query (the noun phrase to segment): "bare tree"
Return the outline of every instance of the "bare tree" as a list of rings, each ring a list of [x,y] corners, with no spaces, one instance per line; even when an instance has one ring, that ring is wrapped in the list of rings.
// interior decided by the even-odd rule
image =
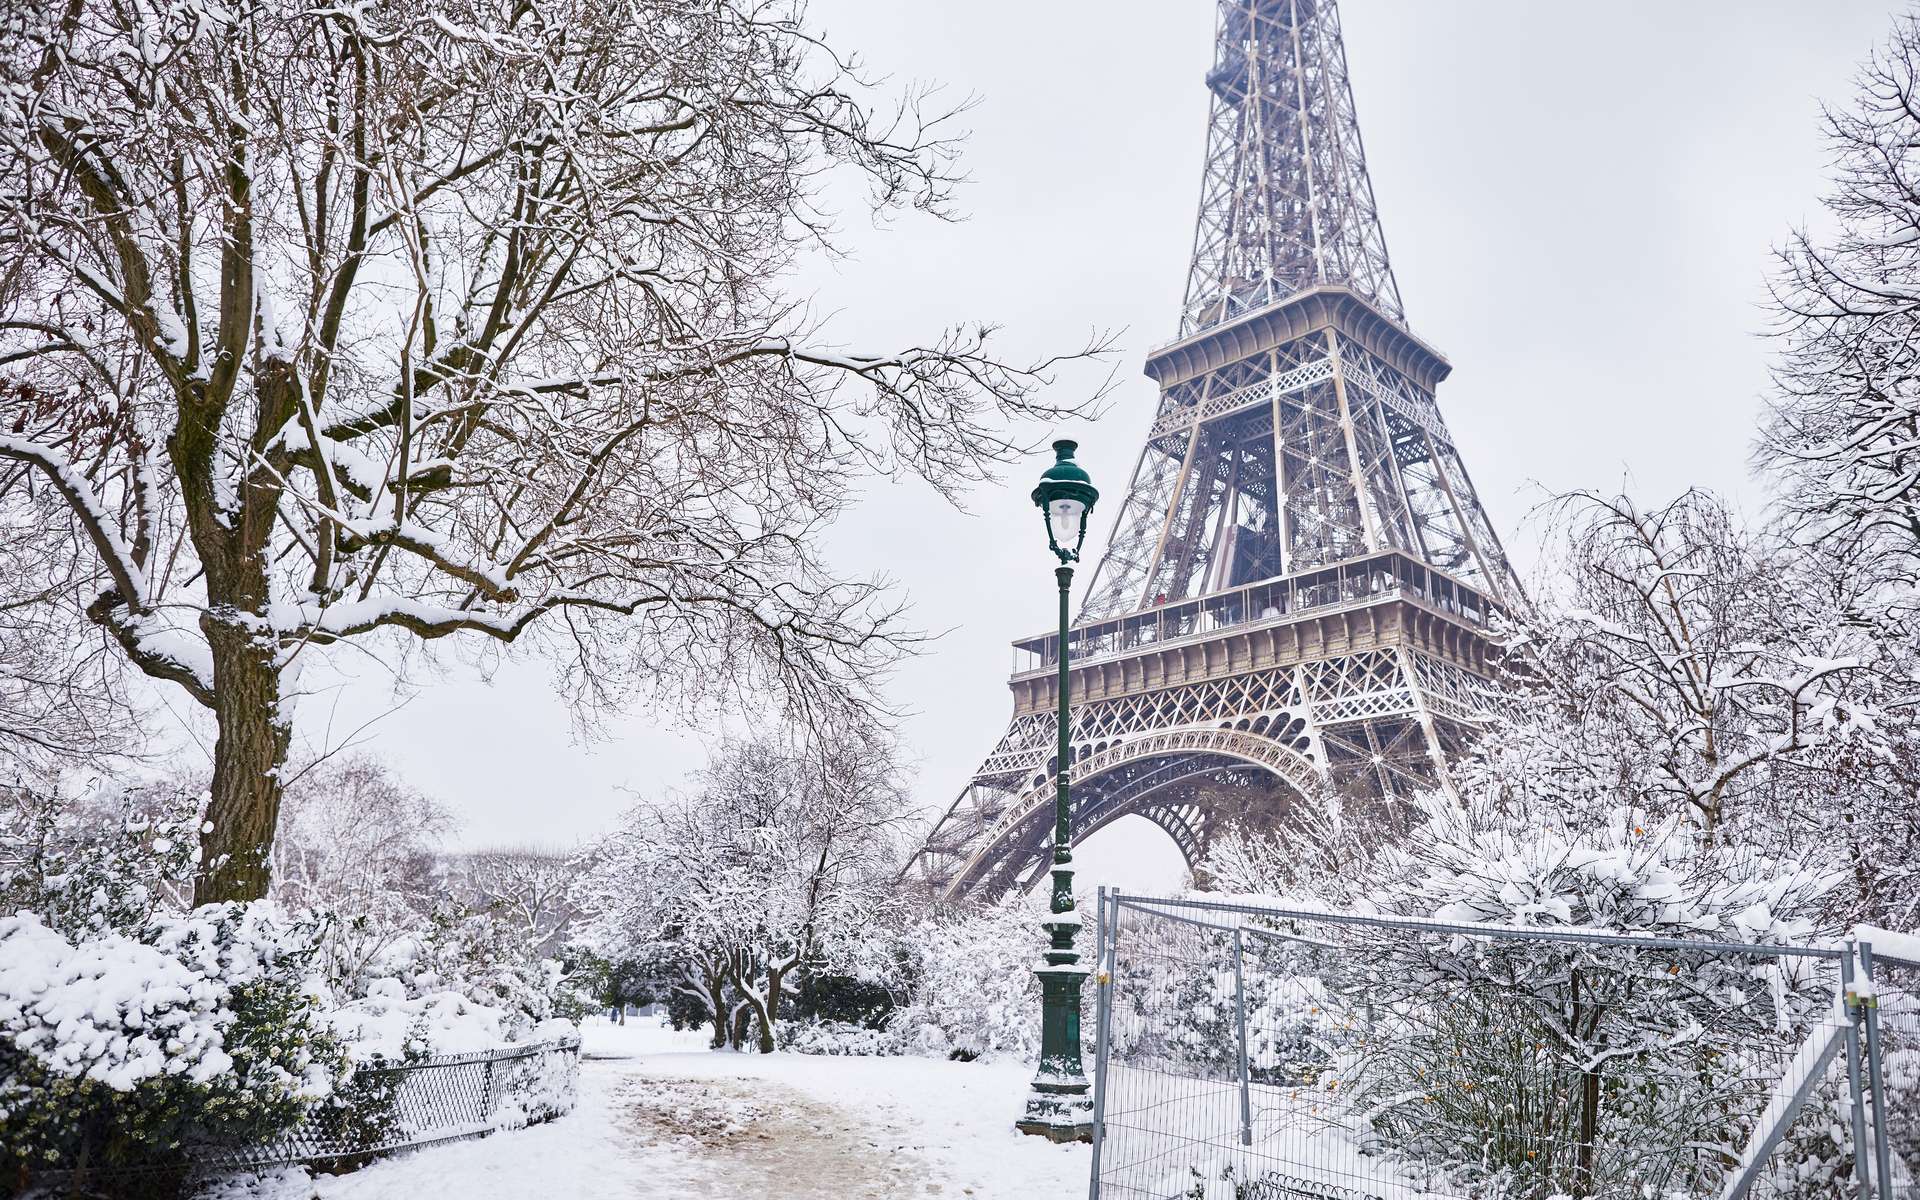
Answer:
[[[1079,410],[1040,399],[1049,364],[1010,368],[986,354],[987,328],[953,328],[918,347],[868,354],[827,348],[779,281],[802,251],[833,246],[815,194],[825,172],[865,182],[875,208],[949,212],[955,141],[917,93],[880,112],[856,69],[807,32],[797,5],[594,0],[322,6],[263,0],[200,7],[70,0],[8,10],[0,126],[0,370],[0,463],[36,477],[35,503],[53,496],[89,564],[87,614],[136,668],[210,709],[218,732],[198,903],[264,895],[287,758],[298,660],[339,642],[387,635],[533,645],[557,655],[566,694],[586,708],[701,691],[772,695],[809,714],[852,704],[912,638],[879,585],[840,578],[821,561],[815,540],[864,471],[915,473],[949,495],[1015,453],[1006,422]],[[20,503],[16,473],[0,503]]]
[[[89,550],[78,540],[59,497],[30,478],[0,476],[0,638],[0,782],[46,779],[64,767],[98,763],[137,752],[132,730],[139,715],[121,684],[121,658],[102,632],[90,625],[76,600],[96,575]]]
[[[579,869],[572,854],[530,846],[488,849],[463,856],[456,869],[462,884],[472,891],[476,906],[507,926],[536,956],[552,956],[563,942],[575,914],[571,894],[572,885]]]
[[[429,907],[440,886],[435,878],[443,841],[456,825],[447,807],[404,782],[384,761],[370,755],[352,754],[327,760],[301,774],[287,789],[281,836],[275,843],[273,859],[274,895],[295,908],[344,912],[370,911],[383,899],[405,900],[418,909]]]
[[[1825,110],[1825,127],[1836,170],[1826,208],[1836,222],[1831,236],[1798,231],[1783,252],[1774,298],[1785,346],[1776,374],[1779,393],[1763,429],[1758,456],[1784,483],[1782,507],[1797,531],[1810,538],[1839,536],[1871,556],[1874,569],[1910,585],[1920,581],[1920,17],[1900,16],[1889,41],[1862,69],[1852,103]]]
[[[271,860],[274,897],[290,908],[328,915],[327,940],[333,968],[341,978],[358,978],[397,940],[415,935],[443,894],[442,845],[456,823],[445,806],[410,786],[378,758],[356,754],[328,759],[300,774],[289,786]]]

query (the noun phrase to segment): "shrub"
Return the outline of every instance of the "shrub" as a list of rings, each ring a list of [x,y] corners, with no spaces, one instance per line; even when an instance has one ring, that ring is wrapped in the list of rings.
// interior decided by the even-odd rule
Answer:
[[[783,1011],[783,1017],[791,1020],[849,1024],[871,1030],[887,1028],[896,1006],[895,987],[904,987],[905,964],[895,956],[883,963],[890,977],[883,980],[808,968],[800,976]]]
[[[908,1003],[896,1011],[888,1027],[905,1051],[968,1060],[984,1057],[1014,1057],[1037,1062],[1039,1047],[1040,986],[1033,972],[1042,946],[1041,909],[1021,899],[1009,899],[993,905],[967,909],[920,923],[906,939]]]
[[[837,1056],[898,1054],[900,1050],[899,1038],[889,1031],[851,1023],[827,1020],[823,1021],[795,1021],[785,1027],[783,1049],[794,1053]]]
[[[328,1095],[345,1062],[337,1043],[314,1020],[314,998],[306,987],[313,947],[311,928],[283,925],[266,905],[215,905],[183,915],[155,914],[135,936],[111,930],[71,940],[26,912],[0,921],[0,1169],[17,1178],[50,1171],[145,1169],[161,1180],[184,1170],[187,1147],[196,1140],[247,1143],[271,1137],[297,1123],[310,1105]]]
[[[1455,1165],[1475,1190],[1685,1190],[1717,1185],[1724,1162],[1700,1147],[1740,1144],[1758,1115],[1751,1080],[1769,1077],[1831,1004],[1831,968],[1805,960],[1569,943],[1532,943],[1425,934],[1358,936],[1338,971],[1322,976],[1351,1023],[1372,1018],[1365,1038],[1325,1039],[1332,1061],[1326,1087],[1340,1087],[1393,1152]],[[1803,942],[1821,932],[1810,917],[1835,881],[1816,869],[1701,838],[1682,823],[1624,809],[1583,820],[1567,814],[1512,814],[1484,796],[1469,796],[1463,804],[1429,797],[1425,823],[1405,847],[1386,850],[1373,896],[1389,912],[1448,920],[1745,942]],[[1839,1183],[1831,1156],[1790,1140],[1781,1157],[1805,1164],[1804,1195]],[[1795,1139],[1828,1122],[1802,1120]]]

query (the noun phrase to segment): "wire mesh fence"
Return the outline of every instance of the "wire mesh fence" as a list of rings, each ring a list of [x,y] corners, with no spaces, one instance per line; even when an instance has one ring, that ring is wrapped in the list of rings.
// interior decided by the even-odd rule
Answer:
[[[1920,1200],[1912,1185],[1920,1083],[1920,980],[1884,959],[1871,987],[1853,979],[1867,959],[1840,948],[1769,946],[1526,930],[1102,894],[1093,1196],[1121,1200],[1465,1200],[1646,1200],[1872,1196],[1877,1200]]]
[[[1867,1092],[1875,1126],[1885,1131],[1875,1148],[1880,1176],[1888,1181],[1874,1200],[1920,1200],[1920,952],[1904,958],[1878,950],[1869,941],[1862,956],[1871,975],[1870,999],[1863,1011],[1862,1025],[1866,1035],[1865,1068],[1869,1077]],[[1887,1097],[1884,1106],[1872,1102],[1872,1097]]]
[[[192,1159],[204,1169],[223,1170],[303,1163],[320,1164],[367,1158],[392,1151],[521,1127],[564,1114],[574,1106],[578,1075],[579,1043],[578,1038],[508,1047],[488,1052],[435,1057],[391,1066],[361,1067],[331,1101],[314,1107],[298,1125],[270,1142],[244,1146],[202,1145],[194,1147]]]

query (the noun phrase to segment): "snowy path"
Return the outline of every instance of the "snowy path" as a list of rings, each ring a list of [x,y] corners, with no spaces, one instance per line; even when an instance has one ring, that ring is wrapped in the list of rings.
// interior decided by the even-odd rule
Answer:
[[[640,1025],[588,1026],[579,1105],[571,1115],[531,1129],[416,1151],[337,1178],[289,1173],[251,1188],[211,1193],[223,1200],[500,1200],[552,1196],[597,1200],[746,1196],[798,1200],[883,1200],[928,1197],[1016,1200],[1076,1198],[1086,1192],[1087,1147],[1056,1147],[1011,1131],[1025,1089],[1027,1069],[1012,1065],[964,1064],[916,1058],[859,1058],[711,1053],[698,1049],[699,1038]]]
[[[784,1085],[767,1081],[682,1080],[629,1077],[616,1095],[616,1113],[624,1113],[645,1146],[671,1153],[672,1194],[688,1196],[789,1196],[797,1199],[885,1200],[888,1196],[941,1195],[938,1185],[921,1187],[928,1174],[925,1161],[911,1151],[887,1152],[848,1113],[810,1100]]]

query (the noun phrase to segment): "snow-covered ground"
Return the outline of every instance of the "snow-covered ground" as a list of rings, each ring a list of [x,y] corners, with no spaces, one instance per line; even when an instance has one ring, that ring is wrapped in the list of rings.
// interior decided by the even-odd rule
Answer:
[[[700,1034],[672,1032],[649,1020],[616,1027],[602,1021],[585,1025],[579,1106],[570,1115],[537,1127],[405,1154],[337,1178],[290,1171],[209,1191],[205,1200],[507,1200],[545,1196],[606,1200],[654,1197],[762,1197],[861,1200],[932,1196],[1014,1200],[1079,1196],[1086,1188],[1089,1154],[1086,1146],[1055,1146],[1013,1131],[1031,1069],[1014,1064],[959,1063],[921,1058],[770,1055],[707,1052]]]

